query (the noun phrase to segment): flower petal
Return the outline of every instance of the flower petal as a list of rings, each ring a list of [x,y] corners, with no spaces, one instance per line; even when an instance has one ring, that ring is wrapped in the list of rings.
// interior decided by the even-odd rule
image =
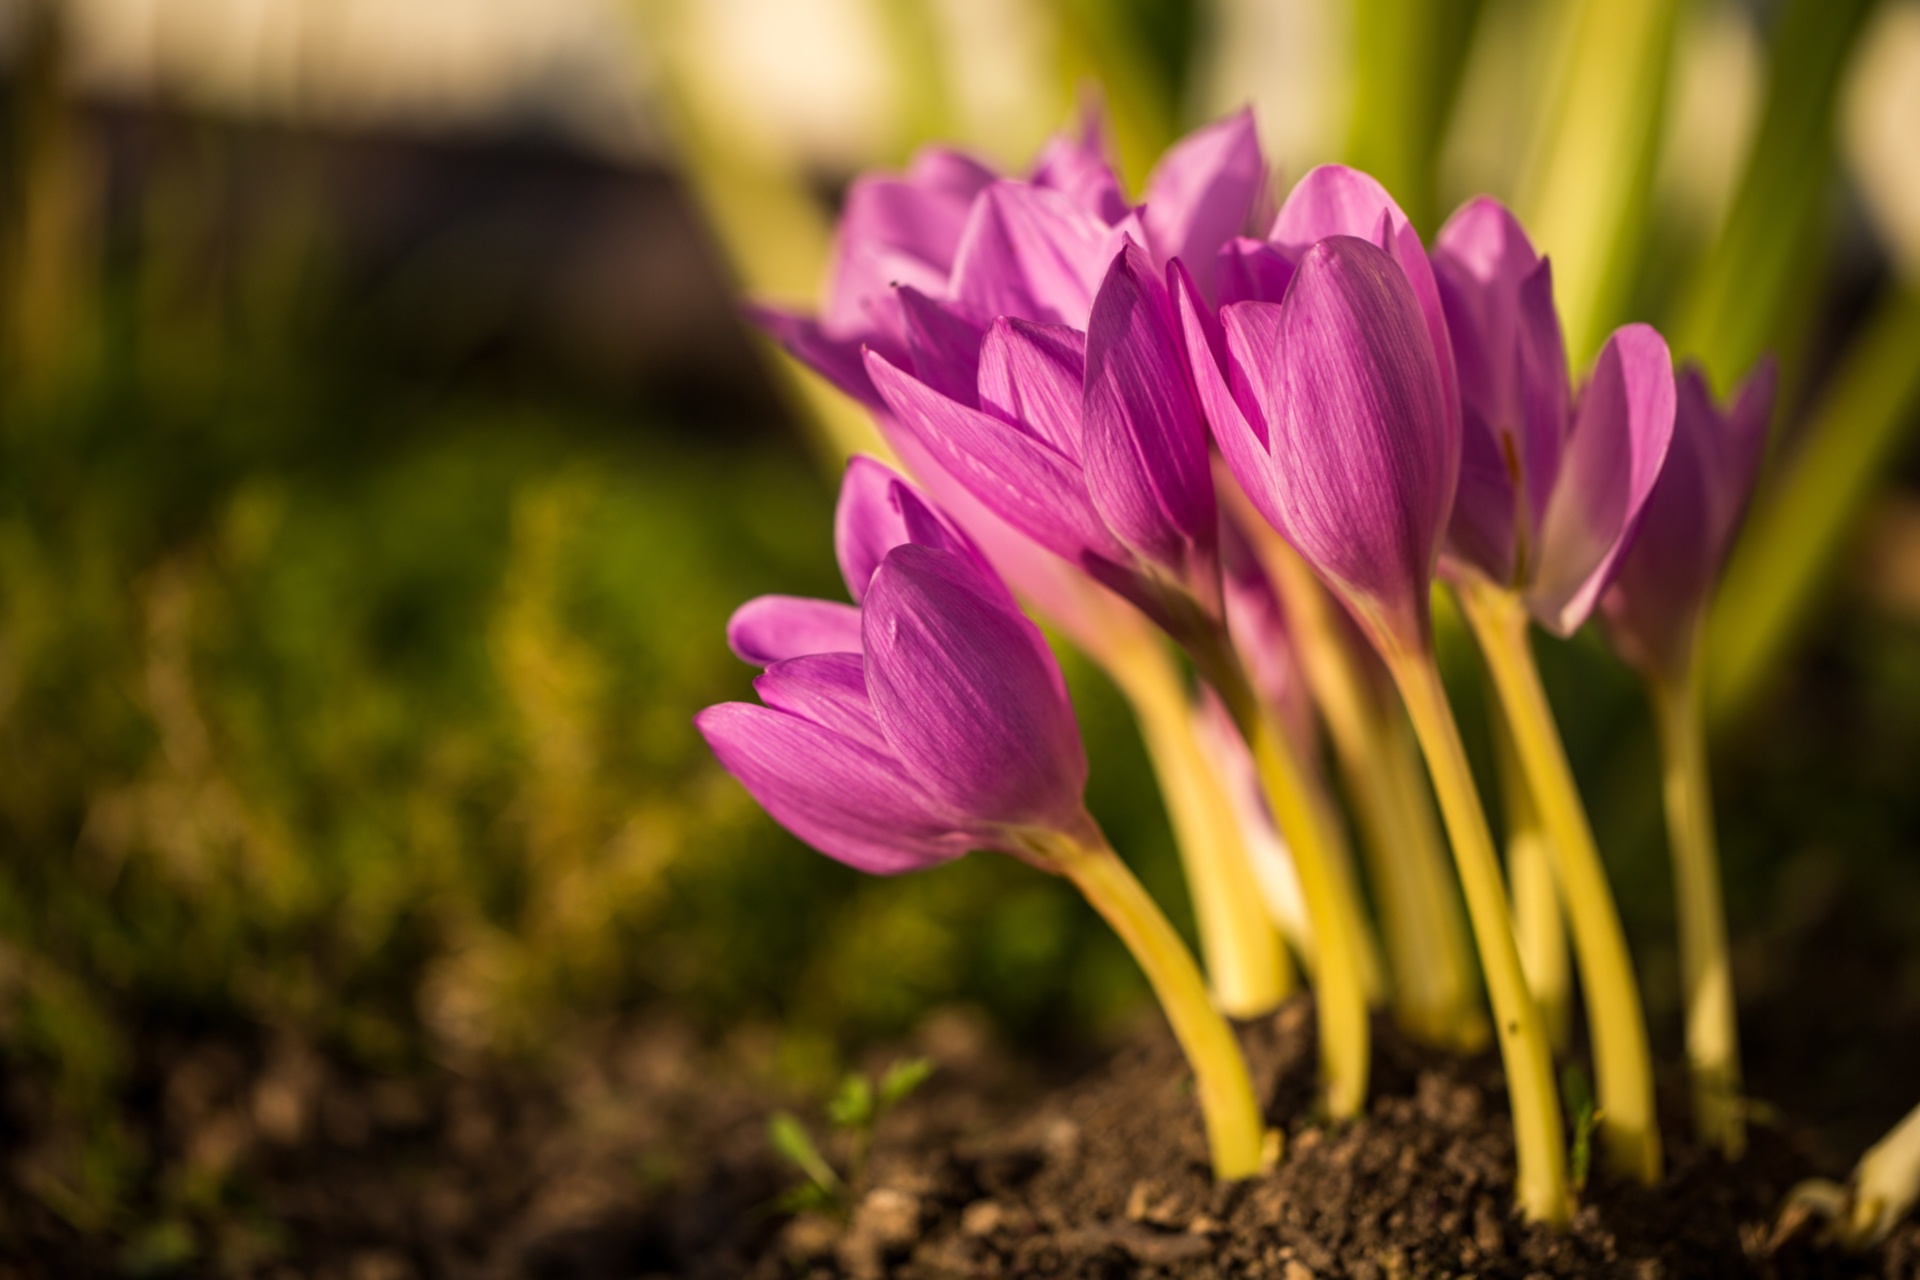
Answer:
[[[866,689],[863,657],[857,653],[830,653],[788,659],[770,665],[754,682],[755,692],[767,707],[806,719],[846,739],[890,756],[891,752]]]
[[[909,472],[917,478],[948,518],[974,542],[1000,577],[1028,605],[1081,649],[1100,660],[1117,646],[1133,643],[1149,624],[1129,605],[1089,577],[1087,573],[1008,523],[945,470],[933,452],[914,433],[904,430],[889,416],[882,419],[882,432]]]
[[[893,551],[875,574],[862,612],[867,684],[878,719],[901,762],[932,796],[970,818],[986,823],[1066,826],[1078,815],[1088,767],[1060,670],[1035,626],[982,585],[979,571],[952,555],[927,547],[903,546]]]
[[[1768,358],[1748,377],[1726,416],[1715,406],[1700,367],[1690,364],[1678,376],[1674,430],[1669,451],[1641,515],[1639,528],[1601,601],[1609,635],[1624,657],[1642,668],[1669,677],[1685,671],[1696,625],[1712,594],[1745,507],[1763,450],[1776,382],[1775,364]]]
[[[1667,344],[1652,327],[1636,323],[1615,331],[1602,351],[1580,401],[1559,474],[1542,521],[1539,560],[1528,595],[1529,608],[1542,624],[1562,636],[1572,634],[1588,617],[1631,539],[1669,448],[1675,421],[1676,391]]]
[[[707,708],[694,721],[720,761],[781,826],[830,857],[873,874],[895,874],[935,865],[965,854],[974,842],[939,811],[893,758],[847,739],[808,719],[749,704],[729,703]]]
[[[1223,312],[1230,356],[1244,376],[1271,433],[1271,510],[1269,518],[1381,639],[1424,646],[1430,629],[1427,595],[1435,550],[1452,503],[1459,462],[1459,432],[1448,411],[1419,304],[1395,260],[1368,241],[1335,235],[1306,251],[1284,303],[1276,310],[1260,303],[1238,303]],[[1257,475],[1242,480],[1258,505]]]
[[[955,305],[938,302],[913,288],[903,287],[896,292],[904,324],[906,344],[915,376],[922,382],[950,398],[970,407],[974,406],[983,328]]]
[[[914,433],[944,469],[998,515],[1062,558],[1080,564],[1087,554],[1122,562],[1128,554],[1101,522],[1087,495],[1084,475],[1076,464],[1033,434],[945,398],[876,356],[869,355],[868,374],[904,430]]]
[[[1322,165],[1302,176],[1283,205],[1268,239],[1296,263],[1310,245],[1326,236],[1345,235],[1366,239],[1389,252],[1405,273],[1417,301],[1433,346],[1448,412],[1458,415],[1458,391],[1445,315],[1431,266],[1416,231],[1383,185],[1366,173],[1341,165]]]
[[[786,659],[818,653],[860,652],[860,612],[851,605],[817,599],[782,595],[766,595],[748,601],[735,611],[726,627],[729,647],[742,661],[762,666]]]
[[[1216,270],[1216,294],[1220,307],[1239,301],[1263,301],[1277,304],[1282,300],[1293,275],[1293,263],[1267,242],[1237,236],[1225,243],[1218,252]]]
[[[884,407],[864,369],[860,341],[830,338],[813,318],[777,307],[757,304],[747,307],[748,317],[791,355],[823,377],[848,396],[871,408]],[[875,348],[898,358],[902,353],[888,338],[875,336]]]
[[[1130,243],[1114,260],[1094,304],[1088,333],[1083,405],[1083,441],[1088,492],[1106,525],[1139,556],[1170,571],[1178,580],[1199,587],[1203,599],[1217,588],[1217,516],[1204,429],[1166,291],[1144,252]]]
[[[981,348],[978,389],[980,408],[1008,422],[1021,425],[1077,465],[1082,461],[1081,399],[1085,367],[1086,336],[1080,331],[1059,325],[1045,325],[1003,316],[990,325]]]
[[[1564,346],[1553,302],[1550,266],[1535,251],[1516,218],[1497,202],[1482,196],[1455,212],[1436,240],[1432,261],[1447,318],[1460,383],[1465,437],[1461,494],[1456,504],[1451,536],[1457,551],[1495,581],[1508,582],[1516,577],[1516,549],[1522,539],[1531,550],[1559,467],[1562,442],[1571,416]],[[1519,507],[1515,487],[1523,476],[1525,504]]]
[[[1266,183],[1267,171],[1260,149],[1251,108],[1244,108],[1235,115],[1191,133],[1169,150],[1156,166],[1145,187],[1142,215],[1147,245],[1156,263],[1163,265],[1176,257],[1188,264],[1203,297],[1213,298],[1215,257],[1223,243],[1246,229],[1248,217]]]
[[[980,316],[1008,315],[1044,322],[1083,326],[1107,259],[1101,255],[1108,242],[1108,226],[1057,191],[1003,180],[988,187],[975,200],[955,258],[949,295]]]
[[[1180,312],[1183,337],[1200,404],[1211,427],[1212,435],[1230,469],[1264,515],[1273,502],[1273,488],[1265,422],[1255,402],[1235,395],[1228,370],[1231,358],[1219,317],[1206,307],[1182,262],[1174,262],[1168,272]],[[1277,307],[1258,304],[1247,309],[1243,319],[1262,312],[1277,315]]]
[[[1111,224],[1126,215],[1127,203],[1119,181],[1107,158],[1102,129],[1095,125],[1084,129],[1079,137],[1068,134],[1057,135],[1046,144],[1033,170],[1031,180],[1034,186],[1059,192],[1076,206],[1105,223]]]
[[[973,561],[985,575],[991,573],[984,558],[965,535],[930,504],[922,494],[891,468],[873,458],[857,455],[850,460],[842,482],[835,517],[835,552],[854,602],[862,601],[874,571],[894,547],[909,543],[936,547]]]

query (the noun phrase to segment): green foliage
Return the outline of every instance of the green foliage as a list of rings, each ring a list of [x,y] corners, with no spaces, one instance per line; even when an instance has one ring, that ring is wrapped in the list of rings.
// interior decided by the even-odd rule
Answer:
[[[845,1075],[826,1106],[826,1115],[845,1152],[845,1177],[839,1174],[820,1151],[803,1123],[790,1112],[777,1111],[769,1118],[768,1135],[773,1149],[807,1179],[784,1191],[774,1207],[786,1213],[813,1210],[843,1213],[850,1209],[865,1186],[867,1161],[875,1130],[884,1116],[923,1085],[935,1070],[932,1061],[920,1058],[896,1061],[876,1081],[858,1072]]]
[[[1575,1191],[1584,1190],[1591,1167],[1593,1140],[1600,1116],[1587,1075],[1577,1064],[1568,1064],[1562,1071],[1561,1086],[1563,1101],[1571,1113],[1572,1139],[1569,1150],[1570,1178]]]

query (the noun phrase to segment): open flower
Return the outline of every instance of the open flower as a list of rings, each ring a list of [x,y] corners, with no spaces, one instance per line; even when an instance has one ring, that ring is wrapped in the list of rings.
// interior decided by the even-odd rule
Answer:
[[[1144,249],[1124,240],[1092,304],[1087,331],[1002,316],[989,327],[980,350],[975,409],[869,352],[868,370],[899,428],[931,462],[1001,520],[1134,603],[1182,639],[1192,635],[1200,617],[1220,620],[1218,528],[1204,426],[1193,395],[1169,297]]]
[[[824,853],[866,871],[895,874],[949,860],[977,847],[1030,855],[1033,830],[1078,833],[1084,829],[1085,755],[1062,676],[1042,637],[962,535],[907,484],[872,460],[855,460],[843,490],[836,542],[855,606],[767,596],[743,606],[728,629],[730,640],[744,658],[769,663],[754,685],[763,705],[729,703],[703,710],[695,721],[722,762],[778,821]]]
[[[1240,301],[1222,308],[1216,338],[1197,292],[1180,282],[1181,310],[1197,382],[1225,462],[1258,511],[1280,531],[1384,647],[1421,652],[1430,640],[1428,589],[1437,548],[1451,507],[1460,446],[1427,319],[1405,272],[1388,250],[1349,235],[1320,239],[1300,257],[1282,302]]]
[[[1516,218],[1496,201],[1481,197],[1460,208],[1442,229],[1432,255],[1453,344],[1464,417],[1460,488],[1448,539],[1449,560],[1521,595],[1536,620],[1563,637],[1578,629],[1591,613],[1631,540],[1660,470],[1673,432],[1675,395],[1670,357],[1664,340],[1647,324],[1626,325],[1610,336],[1576,402],[1569,389],[1565,349],[1553,301],[1550,265],[1536,253]]]
[[[1776,368],[1771,358],[1751,372],[1724,412],[1715,404],[1701,369],[1691,363],[1680,373],[1673,438],[1664,467],[1646,502],[1636,543],[1622,559],[1600,606],[1610,637],[1623,656],[1654,675],[1673,679],[1690,663],[1693,639],[1745,510],[1763,452],[1776,388]]]

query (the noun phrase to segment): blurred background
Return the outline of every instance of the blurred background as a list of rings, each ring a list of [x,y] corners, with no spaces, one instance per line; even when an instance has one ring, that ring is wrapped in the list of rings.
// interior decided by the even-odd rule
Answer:
[[[1574,361],[1624,319],[1653,320],[1725,390],[1766,350],[1786,375],[1774,449],[1711,638],[1717,781],[1751,1085],[1850,1158],[1907,1107],[1920,1058],[1920,105],[1920,1],[1904,0],[65,0],[61,0],[0,0],[0,1040],[10,1194],[82,1232],[128,1235],[232,1205],[220,1158],[158,1144],[127,1115],[154,1108],[156,1047],[208,1036],[264,1057],[291,1043],[346,1070],[401,1075],[505,1062],[537,1074],[575,1038],[633,1021],[723,1049],[788,1092],[824,1089],[862,1051],[955,1019],[1040,1061],[1069,1061],[1125,1032],[1146,994],[1125,956],[1069,890],[1005,859],[978,857],[902,881],[864,880],[787,838],[710,761],[689,717],[750,687],[721,638],[730,609],[756,592],[838,594],[829,520],[839,458],[867,438],[860,416],[745,328],[742,296],[806,302],[822,280],[835,202],[853,174],[952,139],[1014,172],[1097,94],[1132,184],[1179,132],[1249,101],[1282,182],[1327,159],[1373,169],[1427,235],[1470,193],[1509,199],[1551,255]],[[1677,965],[1650,731],[1635,681],[1589,636],[1541,652],[1617,883],[1665,1061],[1678,1058]],[[1086,665],[1069,663],[1094,762],[1093,808],[1183,928],[1191,926],[1163,815],[1123,705]],[[1471,719],[1477,674],[1463,645],[1451,670]],[[202,1235],[173,1233],[150,1258],[188,1258]]]

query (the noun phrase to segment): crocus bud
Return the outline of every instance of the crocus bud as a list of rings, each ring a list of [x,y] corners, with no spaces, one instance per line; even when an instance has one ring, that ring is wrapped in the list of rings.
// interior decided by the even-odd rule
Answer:
[[[772,662],[754,685],[763,705],[732,703],[706,709],[695,720],[716,754],[776,820],[828,855],[877,874],[913,870],[983,847],[1029,855],[1032,829],[1077,832],[1082,825],[1086,759],[1062,677],[1051,651],[967,538],[915,490],[876,462],[855,461],[843,489],[835,540],[857,607],[774,596],[750,603],[736,615],[729,637],[742,656]],[[809,641],[829,647],[806,653]]]
[[[870,352],[869,373],[897,423],[936,464],[999,518],[1128,599],[1179,635],[1190,628],[1192,611],[1218,619],[1217,519],[1202,421],[1193,394],[1171,301],[1142,249],[1128,242],[1109,267],[1091,311],[1090,333],[1003,317],[990,326],[980,356],[977,410],[947,397]]]
[[[1645,505],[1636,541],[1621,561],[1600,606],[1608,634],[1621,655],[1653,676],[1674,677],[1685,672],[1696,632],[1738,530],[1764,450],[1777,382],[1775,363],[1769,357],[1750,373],[1724,413],[1715,404],[1701,369],[1691,363],[1680,372],[1673,439],[1664,466]]]
[[[1648,325],[1626,325],[1611,335],[1576,403],[1569,389],[1564,344],[1553,302],[1551,272],[1511,213],[1492,199],[1479,198],[1460,208],[1437,237],[1433,258],[1459,373],[1464,435],[1460,488],[1447,540],[1450,562],[1518,591],[1539,623],[1562,635],[1572,634],[1589,616],[1633,535],[1673,434],[1674,391],[1670,359],[1664,340]]]
[[[1200,394],[1225,462],[1254,505],[1333,589],[1381,646],[1415,652],[1430,644],[1429,585],[1437,547],[1450,510],[1459,460],[1459,436],[1423,311],[1402,267],[1387,251],[1364,239],[1332,235],[1303,253],[1283,303],[1239,302],[1222,309],[1217,336],[1196,290],[1175,270],[1182,316]]]

